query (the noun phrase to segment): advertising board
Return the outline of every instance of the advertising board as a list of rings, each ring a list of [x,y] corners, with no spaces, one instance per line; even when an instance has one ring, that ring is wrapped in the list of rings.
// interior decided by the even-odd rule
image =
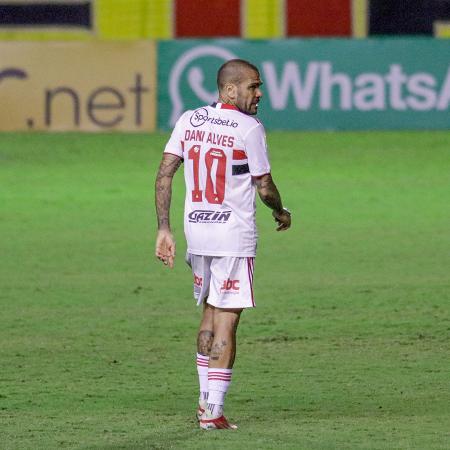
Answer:
[[[126,43],[108,42],[0,42],[0,131],[32,130],[47,131],[151,131],[155,130],[156,104],[156,90],[155,43],[148,41]]]
[[[216,100],[217,96],[215,81],[217,69],[228,59],[241,58],[249,60],[260,68],[264,93],[258,115],[269,129],[306,129],[310,130],[343,129],[446,129],[450,127],[450,44],[443,40],[417,39],[367,39],[363,40],[341,39],[298,39],[265,41],[221,40],[197,40],[163,41],[159,43],[158,84],[158,128],[169,129],[184,110],[193,109]]]

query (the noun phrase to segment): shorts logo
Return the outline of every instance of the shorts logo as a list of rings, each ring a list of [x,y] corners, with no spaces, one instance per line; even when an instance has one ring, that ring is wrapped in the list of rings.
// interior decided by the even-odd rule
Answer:
[[[221,292],[226,293],[233,293],[237,294],[239,292],[240,286],[239,287],[240,280],[236,280],[226,279],[228,280],[224,280],[224,281],[221,288]]]
[[[212,124],[221,125],[236,128],[238,125],[238,123],[232,120],[228,119],[223,119],[219,117],[209,117],[208,110],[205,108],[200,108],[193,112],[190,118],[190,122],[193,127],[198,127],[202,125],[207,122],[209,122]]]
[[[232,211],[217,211],[197,210],[193,210],[188,216],[189,222],[194,223],[225,223],[228,221]]]
[[[203,283],[203,278],[198,276],[195,273],[194,275],[194,285],[198,287],[202,287]]]

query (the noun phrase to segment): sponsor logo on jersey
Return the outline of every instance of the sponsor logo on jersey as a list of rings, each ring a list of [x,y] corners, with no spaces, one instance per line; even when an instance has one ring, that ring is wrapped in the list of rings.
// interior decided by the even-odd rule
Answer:
[[[228,119],[224,119],[220,117],[210,117],[207,108],[201,108],[194,111],[190,118],[190,122],[193,127],[198,127],[202,125],[207,122],[212,124],[225,126],[234,128],[238,127],[238,123],[233,120]]]
[[[197,210],[193,210],[188,216],[189,222],[194,223],[225,223],[228,221],[232,211],[219,211]]]
[[[223,281],[223,283],[220,291],[224,293],[232,293],[236,294],[239,292],[240,286],[239,287],[240,280],[234,280],[228,279]]]

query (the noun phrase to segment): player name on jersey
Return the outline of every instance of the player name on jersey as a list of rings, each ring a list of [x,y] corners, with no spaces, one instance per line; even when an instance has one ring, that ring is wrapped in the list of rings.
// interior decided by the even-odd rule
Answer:
[[[185,132],[185,141],[192,141],[209,143],[215,145],[232,148],[234,145],[234,136],[223,135],[211,132],[207,133],[207,135],[205,131],[187,129]]]

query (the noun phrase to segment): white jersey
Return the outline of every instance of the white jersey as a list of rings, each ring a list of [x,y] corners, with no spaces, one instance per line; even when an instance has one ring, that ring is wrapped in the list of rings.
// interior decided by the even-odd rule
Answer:
[[[193,111],[186,111],[177,122],[164,151],[183,157],[186,188],[184,227],[189,253],[199,255],[253,257],[256,253],[257,235],[255,216],[256,208],[255,198],[256,188],[252,178],[270,173],[270,169],[264,128],[260,121],[254,117],[243,113],[233,106],[219,103],[210,106],[206,106]]]

